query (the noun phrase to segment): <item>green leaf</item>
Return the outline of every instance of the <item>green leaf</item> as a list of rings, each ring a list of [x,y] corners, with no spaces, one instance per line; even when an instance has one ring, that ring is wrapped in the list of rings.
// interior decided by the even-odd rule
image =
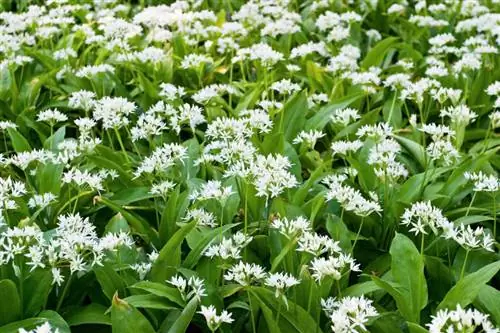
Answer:
[[[116,292],[120,291],[122,292],[126,289],[126,284],[117,272],[108,264],[104,264],[103,266],[94,266],[93,270],[100,285],[104,293],[111,301]]]
[[[123,300],[118,298],[118,294],[114,294],[112,302],[111,314],[112,328],[112,332],[115,333],[155,333],[154,329],[146,318],[135,308]]]
[[[424,273],[424,261],[418,250],[410,239],[402,234],[397,233],[392,242],[390,249],[391,259],[391,271],[394,282],[401,286],[401,292],[404,298],[405,304],[401,309],[398,303],[398,308],[403,316],[409,321],[418,323],[420,318],[420,312],[427,304],[428,297],[427,290],[427,285]]]
[[[17,153],[25,151],[30,151],[31,147],[29,143],[24,136],[19,133],[16,129],[12,128],[7,128],[7,131],[11,139],[11,142],[14,149]]]
[[[149,294],[150,295],[135,295],[127,297],[123,300],[131,305],[137,308],[159,309],[164,310],[168,310],[177,309],[174,305],[163,298],[158,296]]]
[[[284,135],[285,141],[291,142],[296,136],[303,127],[306,121],[306,115],[308,111],[308,107],[307,98],[305,91],[302,92],[293,97],[285,104],[283,109],[280,114],[280,118],[283,117],[283,123],[281,129],[278,128],[281,120],[279,118],[276,127],[279,130],[284,130]]]
[[[53,328],[57,329],[59,333],[71,333],[70,327],[69,326],[65,320],[56,312],[51,310],[45,310],[38,314],[38,317],[48,319],[48,320]]]
[[[169,329],[168,333],[185,333],[195,313],[198,306],[198,300],[194,297],[186,306],[180,315]]]
[[[372,47],[365,57],[362,62],[361,67],[367,69],[373,66],[380,66],[386,55],[390,49],[394,47],[394,45],[398,42],[399,38],[395,37],[388,37],[378,42],[373,48]]]
[[[425,150],[421,145],[414,141],[400,136],[395,135],[394,137],[412,156],[418,161],[422,168],[426,168],[426,155],[427,155]]]
[[[73,309],[65,316],[66,322],[71,326],[75,326],[87,324],[92,324],[111,325],[111,318],[105,314],[108,308],[103,305],[96,303],[91,303],[90,305]]]
[[[475,306],[480,309],[484,312],[490,314],[492,318],[497,325],[500,325],[500,291],[488,285],[484,285],[480,290],[479,294],[478,294],[474,303]]]
[[[16,285],[13,281],[6,279],[0,281],[0,300],[1,298],[0,307],[0,326],[12,322],[21,318],[21,301],[20,301]]]
[[[152,267],[151,272],[151,276],[153,281],[160,282],[164,281],[170,277],[169,272],[169,268],[175,267],[179,267],[180,255],[180,249],[182,244],[185,239],[187,234],[196,226],[197,221],[192,221],[191,223],[187,224],[180,229],[172,236],[164,247],[160,251],[158,257]]]
[[[334,110],[345,108],[364,96],[363,92],[357,92],[337,100],[333,103],[327,105],[323,107],[313,116],[307,120],[303,130],[307,130],[306,131],[315,129],[317,130],[321,130],[325,127],[327,123],[331,121],[330,117],[336,111]]]
[[[0,327],[0,333],[17,333],[19,329],[23,328],[29,330],[33,329],[38,326],[43,324],[48,321],[47,320],[46,318],[28,318],[30,319],[26,319],[8,324]]]
[[[475,272],[468,275],[459,280],[455,286],[449,291],[439,305],[437,310],[448,308],[453,310],[458,304],[463,308],[465,307],[474,301],[481,290],[496,274],[500,269],[500,260],[483,267]]]
[[[407,322],[409,333],[428,333],[428,330],[417,324],[411,322]]]
[[[47,149],[51,149],[51,146],[53,150],[57,148],[58,144],[64,140],[66,132],[66,127],[62,126],[50,137],[45,140],[44,144],[44,148]]]
[[[276,271],[276,270],[287,254],[293,249],[294,249],[298,241],[298,238],[295,238],[291,240],[288,240],[287,244],[283,247],[279,254],[272,260],[272,263],[270,271],[271,273]]]
[[[281,331],[278,324],[275,320],[275,318],[271,310],[261,299],[256,296],[250,296],[256,300],[263,314],[267,324],[268,329],[270,333],[280,333]]]
[[[380,290],[380,286],[378,286],[375,282],[371,281],[367,281],[365,282],[359,283],[351,286],[345,289],[342,294],[346,296],[361,296],[375,291]]]
[[[282,332],[288,332],[307,333],[314,332],[323,333],[317,322],[312,318],[310,314],[301,307],[290,300],[288,300],[288,305],[289,309],[287,311],[286,307],[281,300],[276,298],[273,292],[262,287],[252,287],[250,290],[251,294],[262,303],[264,304],[275,313],[281,311],[279,326]],[[286,326],[286,330],[282,328]]]
[[[222,227],[218,227],[209,231],[205,233],[203,237],[197,244],[189,253],[181,265],[186,268],[191,269],[198,263],[199,259],[202,255],[204,250],[210,245],[212,241],[215,241],[218,235],[223,234],[227,231],[238,225],[239,223],[230,224],[224,225]]]
[[[96,198],[97,201],[102,203],[106,206],[112,209],[113,211],[121,213],[123,217],[127,220],[136,233],[147,242],[151,241],[154,245],[157,241],[158,237],[154,230],[148,223],[148,222],[141,217],[128,211],[118,204],[104,197],[100,196]]]
[[[176,288],[166,286],[160,283],[147,281],[141,281],[129,287],[129,288],[133,288],[143,290],[149,292],[154,295],[166,298],[182,306],[185,304],[181,297],[179,290]]]
[[[50,292],[52,288],[52,275],[50,271],[41,269],[34,272],[31,272],[28,279],[24,283],[24,295],[29,295],[29,297],[25,296],[23,300],[24,306],[24,316],[27,317],[35,316],[42,308],[46,302]]]

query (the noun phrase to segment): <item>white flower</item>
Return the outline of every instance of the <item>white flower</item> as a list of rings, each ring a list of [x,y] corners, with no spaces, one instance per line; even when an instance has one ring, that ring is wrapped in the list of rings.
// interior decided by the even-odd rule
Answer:
[[[312,259],[314,260],[311,263],[310,268],[313,273],[312,275],[315,280],[319,282],[323,280],[324,278],[329,277],[333,278],[335,280],[340,280],[343,273],[350,271],[360,271],[359,266],[351,256],[350,254],[345,254],[341,253],[337,256],[331,255],[326,258],[321,257]]]
[[[161,90],[158,95],[170,101],[181,98],[183,96],[184,96],[185,92],[183,87],[178,87],[172,84],[168,83],[164,83],[160,84],[160,86]]]
[[[205,289],[203,280],[194,276],[191,277],[187,280],[180,275],[176,275],[171,278],[168,282],[177,288],[181,294],[182,300],[188,301],[193,298],[199,299],[197,300],[200,301],[202,297],[207,295]]]
[[[79,90],[81,91],[74,92],[72,93],[70,99],[69,97],[68,105],[73,108],[78,108],[82,109],[86,111],[90,111],[93,107],[93,105],[95,101],[96,94],[94,92],[83,90]]]
[[[470,225],[465,226],[463,224],[454,230],[448,233],[447,238],[453,238],[457,243],[463,247],[468,250],[472,250],[481,248],[487,251],[494,252],[494,248],[495,241],[492,236],[488,233],[486,233],[482,227],[478,227],[473,230]]]
[[[267,197],[275,197],[281,194],[285,189],[297,186],[298,182],[294,175],[293,175],[287,170],[292,167],[287,157],[278,154],[274,156],[272,155],[265,156],[261,155],[257,155],[255,162],[250,167],[250,172],[253,183],[257,190],[257,196]]]
[[[221,182],[217,180],[211,180],[206,183],[202,185],[201,189],[199,191],[195,191],[190,195],[190,199],[200,201],[206,200],[213,199],[217,200],[223,203],[227,200],[230,195],[233,194],[232,187],[230,186],[223,187]]]
[[[63,122],[68,120],[68,117],[56,109],[47,109],[49,110],[42,111],[38,114],[37,119],[37,121],[46,122],[47,122],[53,125],[54,124],[58,122]]]
[[[168,180],[167,180],[152,185],[151,188],[150,192],[151,194],[161,196],[165,198],[170,191],[174,188],[176,184]]]
[[[462,309],[459,304],[455,310],[444,309],[438,311],[436,315],[432,316],[432,322],[426,325],[429,329],[429,333],[473,332],[498,333],[500,332],[499,328],[495,328],[493,324],[489,321],[488,316],[475,309]]]
[[[339,154],[342,155],[346,155],[350,152],[355,152],[358,150],[364,145],[362,141],[358,140],[350,141],[339,140],[339,141],[332,142],[331,147],[331,148],[333,155]]]
[[[150,156],[145,158],[134,173],[135,176],[138,177],[144,173],[148,174],[157,173],[165,173],[169,171],[167,170],[177,163],[182,162],[187,155],[187,149],[179,144],[173,143],[171,144],[165,143],[162,147],[156,148]]]
[[[188,54],[182,59],[181,64],[180,66],[185,69],[194,68],[196,68],[206,63],[210,63],[214,62],[212,58],[206,55],[200,54]]]
[[[451,224],[439,208],[432,206],[430,202],[418,202],[413,204],[410,208],[407,208],[402,216],[401,224],[412,228],[408,231],[415,233],[417,236],[419,233],[428,234],[427,228],[429,229],[435,234],[437,234],[444,229],[447,230]]]
[[[222,311],[220,315],[217,315],[215,307],[211,305],[207,307],[202,304],[200,313],[206,318],[207,325],[212,332],[216,331],[222,323],[231,323],[235,320],[231,318],[231,314],[225,310]]]
[[[335,252],[340,253],[341,249],[338,242],[325,235],[320,235],[314,232],[307,231],[301,234],[298,240],[297,252],[307,252],[312,254],[315,256],[319,256],[322,254],[327,252],[331,254]]]
[[[372,301],[361,296],[362,297],[345,297],[339,300],[331,297],[326,300],[322,299],[321,302],[323,309],[330,318],[332,326],[331,326],[333,333],[362,332],[366,332],[365,324],[369,321],[369,317],[373,317],[378,315],[377,310],[372,306]]]
[[[211,213],[201,208],[197,208],[195,209],[190,209],[187,213],[185,219],[185,220],[190,221],[195,220],[198,226],[216,227],[217,225],[215,222],[215,216]]]
[[[128,116],[135,112],[136,106],[133,102],[130,102],[126,99],[122,97],[110,97],[106,96],[99,100],[94,103],[94,107],[93,118],[96,120],[102,120],[104,129],[108,129],[119,128],[128,125],[129,121]]]
[[[313,130],[308,131],[310,132],[302,131],[301,131],[293,141],[293,144],[299,144],[303,142],[307,143],[308,146],[313,147],[314,147],[318,139],[319,139],[325,136],[325,135],[326,134],[321,131]]]
[[[255,282],[262,280],[266,277],[266,273],[263,267],[259,265],[255,264],[251,264],[240,261],[239,263],[234,265],[228,269],[227,273],[224,275],[224,279],[228,281],[234,281],[239,284],[243,286],[248,286]]]
[[[47,322],[43,323],[45,324],[40,325],[35,328],[31,330],[25,330],[24,328],[20,328],[18,331],[18,333],[57,333],[61,332],[58,330],[60,329],[54,328]]]
[[[241,259],[241,250],[252,241],[252,237],[246,235],[241,232],[238,232],[228,239],[224,237],[220,243],[215,245],[210,246],[205,250],[204,255],[211,258],[215,257],[219,257],[224,260],[231,259]]]
[[[286,217],[282,219],[278,218],[274,219],[271,223],[270,228],[276,229],[282,234],[288,238],[291,238],[303,233],[311,230],[311,222],[303,217],[298,217],[294,219],[290,219],[289,221]]]
[[[475,173],[465,172],[464,177],[468,180],[472,181],[474,184],[474,191],[479,192],[495,192],[499,190],[500,186],[500,180],[497,176],[493,175],[487,175],[481,172]]]
[[[265,285],[275,289],[275,296],[278,297],[286,292],[286,288],[287,289],[299,284],[300,280],[297,279],[290,274],[282,272],[276,273],[269,274],[264,283]]]
[[[74,74],[78,77],[84,77],[91,78],[97,75],[97,74],[109,72],[110,73],[114,73],[115,69],[114,67],[108,64],[102,64],[98,65],[90,65],[83,67]]]
[[[440,116],[443,117],[447,116],[451,119],[452,123],[459,124],[467,125],[474,121],[476,117],[477,119],[477,114],[469,109],[466,105],[460,105],[448,108],[440,111]]]
[[[271,85],[270,89],[274,90],[281,94],[290,95],[296,92],[301,90],[300,84],[292,83],[290,79],[282,79],[282,80],[275,82]]]
[[[57,199],[57,196],[49,192],[41,195],[35,195],[31,198],[30,198],[28,202],[28,206],[31,208],[42,208],[47,206]]]

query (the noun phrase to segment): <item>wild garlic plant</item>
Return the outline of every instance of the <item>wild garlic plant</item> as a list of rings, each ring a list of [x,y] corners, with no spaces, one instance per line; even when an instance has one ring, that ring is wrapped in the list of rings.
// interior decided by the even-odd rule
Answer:
[[[500,96],[500,14],[498,1],[280,0],[150,0],[132,1],[110,0],[5,0],[0,3],[0,290],[0,332],[255,332],[500,332],[498,274],[500,269],[498,225]]]

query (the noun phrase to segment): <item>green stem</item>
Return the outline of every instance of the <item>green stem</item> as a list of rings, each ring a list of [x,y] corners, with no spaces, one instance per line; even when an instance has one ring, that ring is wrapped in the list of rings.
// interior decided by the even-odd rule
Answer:
[[[390,125],[394,109],[396,99],[397,95],[397,89],[394,94],[394,96],[392,102],[391,107],[388,118],[387,123],[389,123]]]
[[[496,207],[496,193],[493,197],[493,224],[494,222],[493,228],[494,240],[496,240],[496,219],[497,214]]]
[[[472,197],[471,201],[467,209],[465,216],[468,216],[470,209],[475,199],[477,192],[474,192],[473,196]]]
[[[247,289],[247,294],[249,301],[250,310],[251,320],[252,332],[255,333],[256,333],[255,320],[254,314],[253,312],[253,308],[249,291]]]
[[[66,295],[72,280],[73,275],[71,273],[66,283],[62,293],[58,300],[56,308],[56,312],[59,312],[61,306]]]
[[[359,236],[363,226],[364,220],[365,217],[363,216],[361,220],[361,222],[357,232],[356,237],[353,244],[352,248],[351,253],[353,253]]]
[[[121,138],[121,136],[117,128],[115,126],[114,130],[116,134],[120,146],[126,159],[127,163],[130,163],[130,160],[127,153]]]
[[[424,250],[425,236],[422,232],[421,236],[421,240],[420,253],[423,257]]]
[[[466,266],[468,257],[470,250],[466,250],[466,253],[462,267],[460,277],[460,281],[464,276],[465,268]]]

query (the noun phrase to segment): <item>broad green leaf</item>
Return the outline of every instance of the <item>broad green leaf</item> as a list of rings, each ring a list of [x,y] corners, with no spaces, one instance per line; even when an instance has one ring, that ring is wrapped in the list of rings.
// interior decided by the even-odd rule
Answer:
[[[410,322],[407,323],[408,327],[409,333],[428,333],[428,330],[417,324]]]
[[[123,217],[127,220],[136,233],[140,236],[146,241],[152,241],[154,245],[157,241],[158,237],[156,233],[152,227],[141,217],[124,209],[122,206],[102,196],[96,197],[96,201],[100,202],[114,211],[121,213]]]
[[[388,37],[378,42],[374,47],[372,47],[363,60],[361,65],[365,70],[373,66],[380,66],[384,58],[387,54],[390,49],[395,46],[395,45],[400,39],[396,37]]]
[[[481,290],[496,274],[500,269],[500,260],[483,267],[475,272],[468,275],[459,280],[455,286],[449,291],[439,305],[437,309],[455,309],[458,303],[463,308],[465,307],[474,301]]]
[[[119,298],[116,293],[113,297],[111,310],[112,332],[115,333],[155,333],[154,329],[144,315],[135,308],[129,304],[125,301]]]
[[[397,233],[393,240],[390,249],[391,259],[391,271],[394,282],[401,286],[400,290],[404,298],[406,306],[402,308],[398,307],[404,317],[409,321],[419,323],[420,312],[427,304],[428,297],[427,290],[427,285],[424,273],[424,261],[418,250],[410,239],[402,234]]]
[[[28,318],[30,319],[26,319],[19,321],[14,322],[0,327],[0,333],[16,333],[22,328],[29,330],[33,329],[38,326],[43,325],[48,320],[45,318]]]
[[[279,325],[275,320],[276,317],[273,314],[270,308],[257,296],[253,295],[252,297],[256,300],[264,316],[269,332],[270,333],[280,333],[281,331]],[[258,323],[252,323],[255,325]]]
[[[72,309],[69,313],[65,315],[66,322],[71,326],[75,326],[87,324],[92,324],[111,325],[111,320],[109,316],[105,314],[107,310],[106,306],[96,303],[90,303],[92,304],[83,307],[79,307],[75,309]]]
[[[342,294],[346,296],[359,296],[366,295],[366,294],[380,290],[380,288],[375,282],[371,281],[365,281],[367,282],[363,282],[350,286],[344,290],[343,290]]]
[[[50,310],[46,310],[39,313],[38,317],[42,318],[46,318],[50,323],[53,328],[58,330],[59,333],[72,333],[68,324],[57,312]]]
[[[168,333],[185,333],[195,313],[198,306],[198,301],[195,296],[194,298],[190,300],[180,315],[169,329]]]
[[[322,331],[318,324],[310,315],[310,314],[301,307],[290,300],[288,300],[288,311],[286,306],[281,299],[275,297],[274,293],[271,291],[262,287],[252,287],[250,290],[251,294],[270,309],[273,313],[277,313],[281,309],[280,323],[278,323],[283,332],[289,332],[306,333],[315,332],[322,333]],[[283,326],[287,328],[283,331]]]
[[[150,295],[133,295],[125,298],[124,301],[133,306],[137,308],[144,308],[153,309],[168,310],[177,309],[171,302],[169,302],[164,298],[154,295],[148,294]]]
[[[181,297],[179,290],[177,288],[169,287],[163,284],[155,282],[145,281],[141,281],[129,287],[142,290],[147,291],[154,295],[166,298],[182,306],[184,302]]]
[[[28,141],[23,135],[19,133],[16,129],[12,128],[7,128],[7,131],[11,139],[11,142],[14,149],[17,153],[25,151],[30,151],[31,147]]]
[[[195,221],[185,225],[174,234],[160,251],[158,257],[152,267],[151,272],[151,276],[153,281],[160,282],[164,281],[170,277],[169,270],[173,267],[178,267],[180,263],[180,249],[182,244],[185,239],[186,235],[195,227],[197,222]]]
[[[222,234],[238,225],[240,223],[236,223],[232,224],[223,225],[222,227],[218,227],[209,231],[205,233],[203,237],[197,244],[189,253],[181,265],[186,268],[191,269],[196,265],[200,258],[203,254],[204,250],[214,241],[216,241],[218,235]]]
[[[323,107],[313,116],[307,120],[303,130],[307,130],[306,131],[315,129],[318,130],[322,130],[331,120],[330,118],[334,113],[337,109],[341,109],[346,107],[350,105],[358,100],[364,96],[362,92],[358,92],[353,94],[352,94],[335,101],[331,104],[329,104]]]
[[[24,310],[24,316],[29,317],[34,316],[39,313],[39,312],[46,303],[47,299],[52,288],[52,273],[48,270],[42,270],[40,269],[33,272],[31,272],[28,279],[24,281],[24,295],[27,295],[23,298]],[[25,297],[28,295],[30,297]]]
[[[1,298],[0,307],[0,326],[12,322],[21,318],[21,301],[20,301],[16,285],[13,281],[6,279],[0,281],[0,300]]]
[[[492,318],[494,322],[500,325],[500,291],[489,285],[484,285],[481,289],[475,300],[474,305],[485,313],[488,313]]]
[[[122,292],[125,290],[126,286],[125,282],[115,270],[108,264],[104,264],[103,266],[94,266],[93,270],[101,287],[103,292],[108,299],[112,300],[113,296],[119,291]]]
[[[394,137],[412,156],[418,161],[422,168],[426,168],[427,163],[428,159],[427,154],[425,150],[421,145],[414,141],[401,136],[399,136],[395,135]]]

